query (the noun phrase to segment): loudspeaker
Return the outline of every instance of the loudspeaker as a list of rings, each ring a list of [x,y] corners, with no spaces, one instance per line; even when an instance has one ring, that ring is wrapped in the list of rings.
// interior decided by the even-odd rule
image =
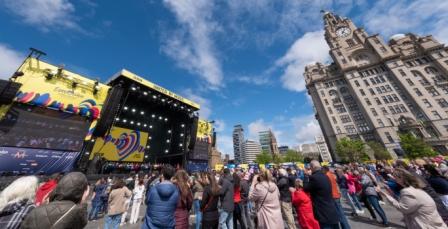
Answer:
[[[109,92],[108,96],[106,100],[105,104],[102,109],[101,114],[94,131],[92,134],[95,137],[104,137],[112,125],[115,117],[119,110],[120,109],[121,99],[123,95],[124,91],[120,86],[114,86]]]
[[[199,117],[194,117],[192,123],[192,125],[190,129],[190,142],[188,148],[191,150],[193,150],[196,142],[197,133],[198,127],[198,123]]]
[[[0,104],[8,104],[12,103],[16,95],[22,84],[6,80],[0,80]]]

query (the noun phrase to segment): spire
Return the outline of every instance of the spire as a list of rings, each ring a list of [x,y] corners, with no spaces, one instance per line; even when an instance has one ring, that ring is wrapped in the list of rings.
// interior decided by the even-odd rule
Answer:
[[[323,13],[323,18],[325,26],[334,25],[338,24],[343,19],[339,16],[334,14],[333,12],[321,10],[321,13]]]

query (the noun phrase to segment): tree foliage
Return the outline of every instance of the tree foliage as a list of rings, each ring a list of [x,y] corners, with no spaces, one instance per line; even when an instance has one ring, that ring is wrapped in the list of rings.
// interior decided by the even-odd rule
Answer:
[[[433,149],[420,138],[418,138],[411,134],[407,133],[408,134],[400,134],[400,143],[402,148],[406,154],[406,157],[413,159],[417,158],[424,157],[436,156],[437,154]]]
[[[387,160],[392,159],[392,157],[391,155],[382,144],[372,141],[368,141],[367,144],[373,152],[373,154],[376,160]]]
[[[283,157],[283,161],[286,162],[303,162],[303,158],[302,154],[294,150],[288,150],[286,154]]]
[[[273,160],[272,155],[266,151],[262,151],[261,153],[256,156],[255,162],[259,164],[264,164],[271,163]]]
[[[338,140],[336,144],[336,149],[337,153],[341,158],[343,161],[354,162],[358,162],[364,159],[366,159],[367,156],[365,152],[364,142],[360,140],[352,140],[348,138],[344,138],[339,140]]]

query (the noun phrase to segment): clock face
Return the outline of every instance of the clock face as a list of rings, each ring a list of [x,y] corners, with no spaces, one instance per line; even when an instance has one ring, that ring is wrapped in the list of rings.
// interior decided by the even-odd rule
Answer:
[[[339,37],[345,37],[349,36],[351,32],[350,28],[346,27],[341,27],[336,30],[336,35]]]

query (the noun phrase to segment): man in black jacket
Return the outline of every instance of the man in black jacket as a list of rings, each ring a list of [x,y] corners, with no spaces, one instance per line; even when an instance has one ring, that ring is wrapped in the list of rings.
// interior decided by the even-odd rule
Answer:
[[[310,170],[307,170],[304,180],[304,190],[310,193],[313,206],[313,211],[316,219],[319,223],[321,229],[334,229],[339,228],[339,222],[337,210],[335,206],[334,201],[332,195],[332,191],[331,184],[329,179],[326,175],[321,172],[321,167],[319,162],[315,160],[310,162]]]
[[[245,228],[253,228],[253,226],[252,221],[250,216],[249,201],[248,197],[249,193],[250,186],[249,181],[250,177],[250,173],[246,172],[245,172],[240,184],[241,198],[242,212],[242,216],[243,220],[245,223]]]
[[[226,168],[224,171],[223,176],[220,178],[219,183],[220,187],[221,185],[220,193],[220,197],[221,205],[219,223],[221,229],[233,229],[233,219],[234,201],[233,197],[234,193],[233,179],[230,173],[230,170]]]
[[[295,229],[295,222],[293,217],[291,201],[291,194],[289,190],[290,186],[290,181],[287,173],[285,169],[279,169],[279,179],[277,183],[278,188],[280,193],[280,201],[282,214],[283,218],[288,226],[289,229]]]

